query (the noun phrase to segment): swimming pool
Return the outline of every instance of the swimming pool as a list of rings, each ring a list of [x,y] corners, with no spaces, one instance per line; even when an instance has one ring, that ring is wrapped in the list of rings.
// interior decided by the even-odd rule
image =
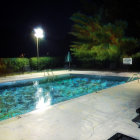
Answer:
[[[0,85],[0,120],[2,120],[26,113],[44,106],[49,106],[64,101],[84,95],[91,93],[107,88],[122,84],[126,82],[128,78],[126,77],[101,76],[89,75],[83,75],[74,74],[70,75],[65,75],[57,77],[53,77],[47,78],[48,77],[32,79],[2,83]]]

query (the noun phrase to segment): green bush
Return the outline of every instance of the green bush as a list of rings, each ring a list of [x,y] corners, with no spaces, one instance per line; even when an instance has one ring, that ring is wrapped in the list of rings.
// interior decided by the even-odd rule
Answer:
[[[18,71],[23,71],[25,66],[28,65],[29,65],[29,59],[25,58],[13,58],[11,61],[11,68],[13,68],[13,70],[17,72],[17,71],[20,72]]]
[[[40,70],[51,68],[55,68],[56,67],[64,65],[63,64],[64,59],[62,62],[62,58],[56,57],[39,57],[38,63],[39,69]],[[29,63],[30,61],[30,66],[32,70],[37,70],[37,58],[36,57],[32,57],[31,59],[30,57]]]
[[[37,70],[37,58],[35,57],[33,57],[29,59],[29,61],[31,69],[36,70]]]
[[[0,58],[0,73],[4,73],[19,72],[23,72],[24,71],[24,67],[27,65],[29,65],[29,59],[27,58]]]
[[[29,59],[27,58],[0,58],[0,74],[3,74],[17,72],[23,72],[25,71],[25,67],[27,66],[31,68],[33,70],[37,70],[37,58],[35,57],[33,57]],[[59,57],[39,57],[39,70],[41,70],[51,68],[60,67],[64,66],[64,59]]]

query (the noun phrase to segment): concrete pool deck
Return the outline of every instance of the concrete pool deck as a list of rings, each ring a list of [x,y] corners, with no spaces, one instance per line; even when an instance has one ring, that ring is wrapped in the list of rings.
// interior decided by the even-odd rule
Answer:
[[[63,70],[59,71],[53,71],[54,76],[55,75],[68,74],[72,73],[71,74],[75,73],[73,74],[84,74],[99,75],[113,76],[117,76],[130,77],[135,73],[133,72],[115,72],[99,71],[80,71],[72,70],[70,71],[66,70]],[[0,83],[12,81],[27,79],[35,78],[44,77],[44,72],[40,72],[36,73],[32,73],[19,75],[9,76],[4,76],[0,77]],[[45,76],[47,76],[47,72],[45,72]]]
[[[140,140],[140,130],[134,122],[130,121],[137,116],[136,109],[140,107],[140,83],[136,80],[131,82],[127,83],[114,87],[102,90],[96,93],[94,93],[83,96],[51,106],[51,107],[38,110],[22,115],[21,114],[21,118],[16,117],[14,118],[5,120],[0,122],[0,140],[106,140],[116,133],[122,133],[137,139]],[[108,72],[86,71],[58,71],[53,74],[66,74],[70,73],[87,74],[107,75],[120,76],[132,76],[132,73],[118,73]],[[1,77],[0,82],[4,82],[22,79],[41,77],[44,73],[38,73],[36,74],[25,75],[6,77]]]

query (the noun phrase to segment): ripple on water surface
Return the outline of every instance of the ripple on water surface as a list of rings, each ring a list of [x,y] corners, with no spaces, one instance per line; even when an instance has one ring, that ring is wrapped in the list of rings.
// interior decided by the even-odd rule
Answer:
[[[77,97],[103,89],[121,84],[125,83],[125,80],[120,81],[114,80],[101,79],[96,77],[94,80],[94,78],[86,77],[70,77],[66,79],[59,79],[52,81],[48,82],[47,79],[45,82],[41,82],[41,80],[38,80],[34,81],[28,85],[24,80],[25,85],[12,87],[12,86],[1,89],[0,90],[0,120],[2,120],[13,117],[17,115],[26,113],[41,107],[45,104],[47,105],[51,105],[67,100]]]

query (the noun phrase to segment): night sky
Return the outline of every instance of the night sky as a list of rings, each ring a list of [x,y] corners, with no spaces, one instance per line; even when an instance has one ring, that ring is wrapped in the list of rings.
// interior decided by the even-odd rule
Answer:
[[[70,43],[72,37],[68,34],[71,30],[72,22],[70,18],[74,12],[81,11],[84,6],[87,9],[92,11],[94,9],[88,5],[84,5],[83,0],[56,0],[58,1],[51,0],[43,2],[44,1],[35,1],[29,0],[27,1],[6,1],[3,3],[1,3],[0,12],[1,16],[0,25],[0,57],[19,57],[21,53],[25,53],[25,57],[31,57],[36,56],[36,41],[33,35],[33,29],[38,26],[43,28],[45,32],[45,36],[44,39],[40,40],[39,45],[40,56],[60,56],[65,55],[69,48]],[[139,13],[140,5],[139,0],[135,0],[131,1],[127,0],[117,0],[120,2],[116,4],[113,0],[86,0],[84,1],[95,3],[95,2],[103,7],[115,7],[111,9],[115,10],[109,12],[114,14],[109,20],[113,19],[115,15],[119,19],[129,20],[129,30],[128,35],[134,35],[139,36],[139,29],[135,28],[136,24],[135,17],[138,19],[139,17]],[[137,19],[138,24],[140,25],[140,20]],[[81,12],[86,13],[84,10]]]
[[[68,32],[70,32],[72,23],[69,18],[72,14],[78,10],[78,1],[74,3],[74,0],[68,1],[67,0],[63,1],[55,1],[51,0],[51,1],[42,2],[40,1],[32,2],[34,1],[22,2],[21,1],[15,2],[6,2],[2,4],[1,5],[1,10],[0,8],[1,15],[0,30],[1,34],[0,41],[0,57],[16,57],[20,56],[21,53],[25,53],[25,57],[29,57],[36,56],[36,41],[33,35],[33,29],[38,26],[43,28],[45,33],[45,35],[44,39],[40,40],[39,44],[40,56],[52,55],[56,55],[59,56],[64,54],[68,49],[69,41],[70,36],[69,36]]]

